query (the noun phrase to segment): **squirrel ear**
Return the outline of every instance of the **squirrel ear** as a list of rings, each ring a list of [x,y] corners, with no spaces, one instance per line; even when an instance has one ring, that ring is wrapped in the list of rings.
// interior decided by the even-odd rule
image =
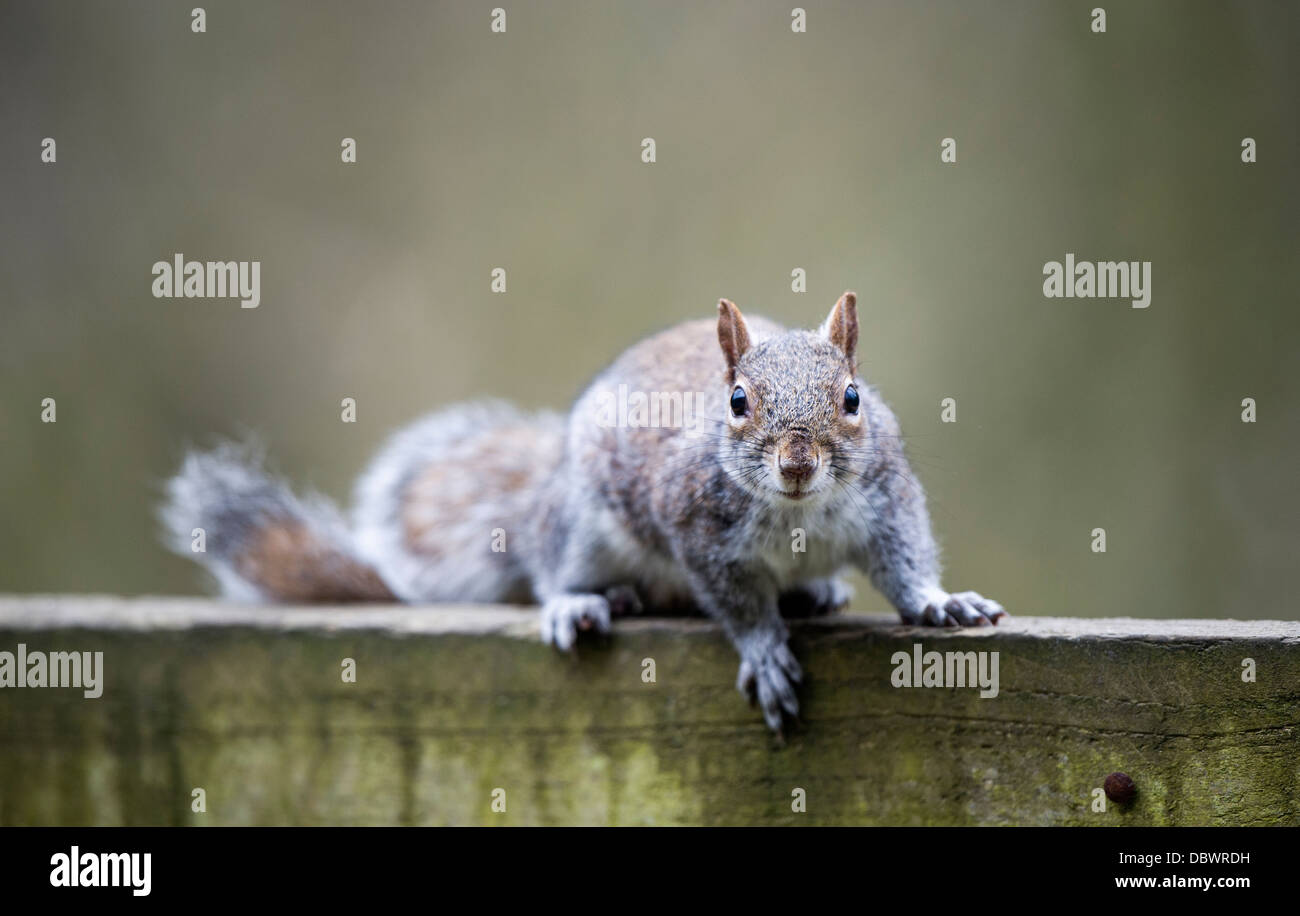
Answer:
[[[743,316],[735,304],[725,298],[719,300],[718,307],[719,314],[718,329],[718,337],[721,348],[726,358],[729,374],[733,373],[740,359],[750,347],[749,333]]]
[[[821,329],[821,333],[832,343],[841,349],[850,361],[854,360],[858,337],[858,322],[856,306],[856,293],[847,290],[833,307]]]

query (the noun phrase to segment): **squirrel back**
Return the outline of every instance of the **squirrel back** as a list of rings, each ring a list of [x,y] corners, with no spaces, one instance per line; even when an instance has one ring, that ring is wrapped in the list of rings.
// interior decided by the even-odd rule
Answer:
[[[280,601],[533,602],[556,590],[555,574],[576,551],[587,556],[582,586],[598,590],[632,582],[649,605],[665,608],[699,607],[681,557],[750,549],[766,554],[788,581],[829,575],[851,559],[845,527],[861,527],[864,509],[852,500],[832,499],[829,477],[803,501],[757,497],[775,444],[831,445],[846,433],[837,426],[837,394],[853,371],[849,361],[823,333],[788,330],[762,317],[742,319],[749,353],[741,382],[748,387],[753,422],[738,432],[730,403],[737,371],[720,358],[716,323],[688,321],[652,335],[625,351],[581,393],[566,419],[552,413],[527,414],[499,401],[481,402],[437,411],[393,435],[357,482],[351,524],[322,496],[297,497],[286,484],[264,471],[259,452],[232,444],[189,456],[170,485],[163,514],[172,548],[207,565],[228,597]],[[897,432],[893,418],[873,390],[858,384],[874,427]],[[791,529],[811,530],[815,549],[794,554],[788,546]],[[194,554],[192,532],[204,528],[208,551]],[[898,449],[888,440],[875,453],[886,458]]]
[[[330,501],[316,493],[298,497],[287,484],[265,470],[262,452],[245,444],[225,443],[210,451],[190,453],[168,485],[161,513],[169,548],[200,563],[213,575],[223,595],[234,600],[309,603],[409,601],[528,602],[534,599],[513,543],[535,505],[541,479],[550,474],[563,446],[563,419],[554,413],[526,414],[500,402],[478,402],[435,412],[393,435],[357,482],[350,524]],[[203,530],[204,551],[195,551],[196,528]]]

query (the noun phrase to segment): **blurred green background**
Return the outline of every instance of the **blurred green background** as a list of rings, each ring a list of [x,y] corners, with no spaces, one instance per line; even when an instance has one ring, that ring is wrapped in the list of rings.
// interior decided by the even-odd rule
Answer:
[[[433,407],[482,395],[562,408],[603,364],[644,334],[682,319],[713,315],[718,296],[790,324],[814,326],[845,287],[860,293],[863,368],[900,414],[945,552],[949,587],[980,590],[1024,614],[1297,618],[1297,320],[1299,4],[1158,2],[1107,4],[1107,34],[1091,33],[1089,3],[807,3],[808,33],[790,32],[791,2],[206,2],[207,34],[190,32],[190,3],[4,2],[0,19],[0,591],[200,592],[199,570],[160,549],[153,513],[161,483],[189,445],[254,432],[289,476],[340,498],[387,433]],[[261,260],[262,303],[151,297],[151,265],[178,252],[197,259]],[[1072,252],[1084,260],[1151,260],[1153,303],[1042,297],[1042,265]],[[359,423],[340,423],[340,399],[357,398]],[[358,164],[340,163],[341,138],[357,138]],[[942,138],[957,139],[958,164],[939,163]],[[41,398],[57,398],[58,423],[40,423]],[[855,609],[884,610],[882,597],[861,589]],[[1242,397],[1258,399],[1258,423],[1240,422]],[[942,398],[958,399],[958,423],[940,423]],[[507,33],[490,33],[490,10],[507,8]],[[57,139],[57,165],[38,161],[45,136]],[[489,272],[508,270],[508,293],[491,294]],[[1108,553],[1090,551],[1092,528],[1107,529]],[[658,162],[641,163],[641,138],[657,140]],[[1239,161],[1245,136],[1258,141],[1258,163]],[[808,292],[790,291],[793,268],[807,270]]]

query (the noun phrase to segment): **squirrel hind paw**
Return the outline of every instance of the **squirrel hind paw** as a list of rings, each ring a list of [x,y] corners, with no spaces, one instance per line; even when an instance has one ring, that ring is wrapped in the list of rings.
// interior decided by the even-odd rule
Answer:
[[[554,646],[561,651],[571,651],[580,633],[591,632],[607,636],[611,629],[611,608],[609,600],[605,596],[596,594],[567,594],[553,597],[543,603],[541,613],[541,635],[543,642]]]
[[[790,619],[797,619],[831,615],[843,611],[850,603],[854,594],[852,586],[841,579],[833,578],[817,579],[802,583],[780,594],[778,601],[779,611],[782,617]]]
[[[636,589],[629,585],[619,585],[606,590],[604,594],[609,603],[612,617],[638,615],[644,612],[644,606]]]

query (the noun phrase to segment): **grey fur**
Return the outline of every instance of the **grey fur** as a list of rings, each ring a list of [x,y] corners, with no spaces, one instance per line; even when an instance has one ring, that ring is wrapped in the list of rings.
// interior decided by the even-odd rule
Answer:
[[[527,415],[501,403],[470,405],[433,414],[394,436],[357,483],[354,538],[349,538],[336,514],[297,500],[288,490],[225,456],[191,456],[174,482],[168,512],[175,542],[186,546],[195,517],[207,518],[224,543],[239,542],[270,514],[308,518],[370,565],[397,598],[407,601],[540,601],[542,636],[560,649],[569,649],[582,631],[608,632],[612,614],[644,603],[655,609],[694,607],[719,620],[741,657],[737,686],[757,702],[773,730],[798,711],[799,664],[789,651],[783,614],[827,613],[846,605],[850,594],[839,576],[848,567],[862,568],[908,624],[985,626],[1006,614],[1000,606],[972,592],[950,594],[940,587],[939,561],[922,490],[904,457],[897,420],[876,391],[856,375],[857,300],[846,292],[818,332],[789,331],[761,318],[744,319],[730,302],[721,306],[719,323],[690,322],[643,341],[622,355],[580,396],[565,420],[553,414]],[[594,421],[601,396],[621,385],[641,392],[700,392],[704,428],[612,426]],[[223,564],[223,547],[203,558],[230,592],[244,587]],[[749,411],[734,418],[728,402],[737,384],[747,393]],[[844,397],[851,382],[861,398],[857,412],[848,411]],[[804,531],[804,552],[792,550],[794,528]]]
[[[411,602],[527,602],[532,600],[531,576],[523,560],[530,546],[521,542],[524,519],[534,509],[540,480],[552,471],[562,440],[563,418],[553,413],[526,414],[503,402],[489,401],[452,407],[427,416],[393,435],[358,481],[354,496],[354,519],[358,549],[400,599]],[[409,542],[400,517],[410,508],[412,480],[429,466],[449,465],[466,464],[464,486],[481,486],[481,492],[449,494],[456,498],[469,497],[459,510],[434,513],[441,554],[432,557]],[[532,434],[541,444],[523,456],[475,451],[483,436],[509,429]],[[538,482],[523,492],[492,491],[492,477],[510,457],[528,459]],[[497,528],[506,532],[506,551],[493,552],[491,532]]]

